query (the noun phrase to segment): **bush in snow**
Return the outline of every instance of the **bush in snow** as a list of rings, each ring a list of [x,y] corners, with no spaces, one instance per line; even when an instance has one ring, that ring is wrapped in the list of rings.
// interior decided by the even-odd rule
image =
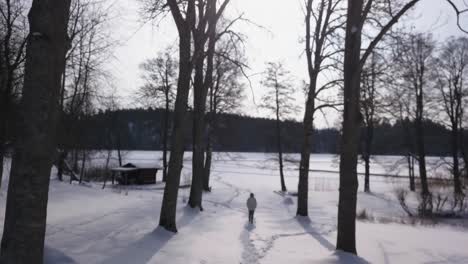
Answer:
[[[407,203],[408,190],[407,190],[403,188],[399,188],[395,190],[395,193],[398,201],[403,210],[406,212],[409,217],[413,217],[414,214],[408,206]]]
[[[358,220],[367,221],[373,221],[374,219],[374,217],[370,214],[368,213],[366,209],[363,209],[357,213],[356,217]]]

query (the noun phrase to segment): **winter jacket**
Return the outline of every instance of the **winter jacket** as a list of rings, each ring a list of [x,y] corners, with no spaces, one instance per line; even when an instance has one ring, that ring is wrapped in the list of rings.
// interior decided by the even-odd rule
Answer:
[[[257,202],[255,198],[253,197],[249,197],[247,201],[247,207],[249,211],[251,211],[255,210],[257,206]]]

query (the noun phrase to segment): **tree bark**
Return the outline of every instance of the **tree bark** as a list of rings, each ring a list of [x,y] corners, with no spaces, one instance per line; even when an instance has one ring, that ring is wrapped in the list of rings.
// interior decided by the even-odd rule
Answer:
[[[369,193],[370,193],[370,160],[369,156],[365,156],[364,161],[365,159],[365,177],[364,188],[364,192]]]
[[[405,143],[405,145],[407,149],[407,160],[409,177],[410,187],[410,191],[416,191],[414,164],[415,164],[413,154],[413,149],[412,145],[411,134],[409,124],[408,125],[409,120],[405,120],[402,118],[400,118],[404,131]]]
[[[119,166],[122,166],[123,164],[121,150],[121,136],[120,129],[121,129],[119,125],[117,128],[117,150]]]
[[[465,141],[465,131],[462,127],[460,130],[460,147],[464,165],[464,174],[465,178],[468,178],[468,155],[466,150]]]
[[[75,149],[73,151],[73,163],[72,170],[76,172],[78,171],[78,151],[79,150]]]
[[[204,169],[204,178],[203,187],[204,191],[211,192],[210,181],[211,170],[212,158],[212,148],[213,132],[215,128],[217,120],[216,118],[217,112],[217,107],[215,97],[214,89],[214,85],[212,83],[209,90],[210,93],[209,112],[206,124],[207,138],[206,151]]]
[[[82,155],[81,167],[80,171],[79,184],[81,184],[83,180],[85,173],[86,156],[86,152],[87,151],[83,150]]]
[[[419,208],[420,214],[424,216],[428,215],[432,213],[432,196],[430,192],[427,179],[425,146],[424,141],[423,113],[423,103],[422,82],[420,82],[420,86],[417,90],[416,94],[417,100],[417,107],[415,123],[418,160],[419,170],[421,182],[421,195],[422,201]]]
[[[204,191],[210,192],[211,191],[210,182],[211,167],[212,159],[212,149],[210,139],[208,139],[206,151],[205,163],[204,168],[204,182],[203,187]]]
[[[300,216],[308,216],[308,180],[309,176],[310,156],[310,149],[312,144],[313,126],[313,117],[314,101],[309,95],[306,105],[306,109],[304,117],[303,126],[303,134],[304,132],[303,140],[301,148],[301,156],[299,173],[298,194],[298,203],[297,210],[296,214]],[[311,93],[309,90],[309,94]]]
[[[279,112],[279,100],[278,93],[277,91],[276,102],[276,126],[277,144],[278,152],[279,168],[280,176],[281,188],[282,192],[286,192],[287,190],[285,183],[284,176],[283,159],[282,144],[281,129],[281,125],[280,127],[281,122]]]
[[[414,163],[414,158],[411,153],[408,153],[407,156],[408,168],[409,172],[410,190],[411,191],[416,191],[415,180],[414,166],[415,162]]]
[[[417,93],[417,113],[415,122],[415,126],[417,141],[416,139],[418,159],[420,177],[421,181],[422,195],[424,197],[430,194],[428,185],[427,176],[425,154],[424,134],[423,121],[423,99],[422,88],[421,91]]]
[[[13,88],[12,85],[13,70],[11,66],[11,56],[10,43],[12,36],[12,31],[13,29],[11,23],[11,5],[10,1],[6,1],[6,12],[2,13],[5,19],[5,28],[2,30],[4,34],[4,38],[0,48],[0,103],[1,101],[0,110],[0,160],[2,164],[0,166],[0,188],[2,184],[3,174],[3,162],[5,154],[7,137],[6,133],[8,121],[8,116],[10,113],[10,107],[11,93]]]
[[[208,32],[205,32],[205,25],[199,21],[199,28],[195,30],[194,38],[195,66],[194,94],[193,127],[193,146],[192,169],[193,169],[191,190],[188,205],[193,208],[198,207],[203,210],[202,204],[204,173],[204,154],[206,146],[204,144],[205,126],[206,103],[208,91],[213,81],[213,75],[215,47],[217,39],[216,34],[216,25],[218,20],[217,0],[207,0],[205,18],[199,10],[200,20],[207,19]],[[225,6],[229,1],[224,1],[220,11],[224,10]],[[208,47],[205,54],[205,45],[208,40]],[[205,67],[205,55],[206,57],[206,70]]]
[[[64,172],[65,161],[68,155],[68,150],[61,150],[59,154],[57,168],[57,176],[60,181],[63,181],[63,170]]]
[[[9,100],[5,98],[4,100],[2,97],[3,104],[0,108],[0,162],[0,188],[2,185],[3,176],[4,160],[6,152],[6,146],[7,136],[6,129],[8,117],[9,109],[8,111],[9,105]],[[4,87],[0,87],[0,94],[4,92],[1,90]],[[5,91],[3,96],[7,97],[8,96]],[[0,81],[0,85],[1,85],[1,79]]]
[[[463,194],[462,185],[460,177],[459,155],[459,139],[458,122],[456,122],[455,126],[452,126],[451,137],[452,152],[453,164],[454,187],[454,192],[456,195]]]
[[[202,208],[203,180],[204,156],[204,152],[205,148],[203,144],[203,139],[205,124],[204,125],[207,92],[205,92],[204,77],[204,56],[205,42],[202,40],[204,36],[198,36],[195,37],[195,67],[194,90],[193,122],[193,145],[192,168],[192,183],[190,191],[190,195],[188,203],[191,208],[199,207],[200,211]]]
[[[177,25],[179,36],[179,72],[177,94],[174,109],[174,117],[172,126],[171,141],[171,154],[169,158],[169,166],[163,198],[161,211],[159,225],[169,231],[173,232],[177,232],[176,221],[176,212],[178,192],[180,183],[180,176],[183,164],[183,160],[185,143],[185,138],[187,123],[186,112],[192,72],[191,39],[191,28],[193,24],[194,14],[195,2],[192,0],[188,2],[186,20],[181,21],[181,14],[175,1],[170,1],[170,7]]]
[[[4,156],[3,146],[0,146],[0,188],[1,188],[3,180],[3,176],[4,164],[5,160],[4,158],[5,154]]]
[[[2,186],[3,174],[4,163],[5,149],[6,138],[5,137],[5,129],[6,117],[5,115],[7,111],[7,110],[3,108],[5,107],[3,103],[0,107],[0,187]],[[1,56],[2,51],[3,51],[2,47],[0,47],[0,95],[2,95],[2,97],[6,95],[4,91],[7,87],[4,87],[4,77],[3,60],[3,56]],[[0,98],[0,100],[4,101],[3,100],[3,98]]]
[[[373,124],[368,124],[366,128],[365,147],[364,161],[365,163],[365,172],[364,191],[367,193],[371,192],[370,191],[370,161],[372,149],[373,134],[374,127],[373,129]],[[374,121],[368,120],[368,122],[372,122]]]
[[[61,73],[64,65],[67,43],[67,27],[70,5],[70,0],[34,0],[29,15],[30,35],[28,39],[23,92],[17,136],[13,158],[8,193],[0,259],[0,263],[43,263],[43,255],[46,226],[48,191],[53,154],[55,149],[55,137],[59,103]]]
[[[362,29],[361,24],[363,5],[363,0],[348,0],[346,31],[344,63],[344,109],[341,141],[340,158],[340,180],[339,195],[337,237],[337,249],[356,254],[356,243],[355,234],[356,230],[355,225],[358,183],[357,172],[358,149],[360,128],[362,121],[362,116],[360,112],[360,79],[361,75],[360,60],[361,43]]]
[[[167,159],[168,145],[169,123],[169,117],[170,111],[169,106],[170,108],[169,101],[169,87],[166,87],[165,96],[166,104],[165,108],[164,121],[163,142],[163,182],[166,182],[167,178],[168,163]]]
[[[318,64],[320,69],[321,57],[321,42],[317,43],[315,55],[315,68],[314,66],[312,45],[311,42],[311,22],[312,16],[313,0],[309,0],[307,3],[306,18],[305,16],[306,24],[306,50],[309,79],[309,89],[307,95],[307,99],[305,107],[305,111],[303,121],[303,140],[301,148],[301,157],[299,171],[298,194],[298,203],[296,215],[301,216],[308,216],[308,196],[309,182],[308,184],[310,161],[310,154],[312,146],[313,126],[315,107],[315,102],[318,72],[316,69]],[[316,24],[316,35],[318,37],[318,32],[321,28],[319,23]],[[319,41],[317,37],[313,40]]]

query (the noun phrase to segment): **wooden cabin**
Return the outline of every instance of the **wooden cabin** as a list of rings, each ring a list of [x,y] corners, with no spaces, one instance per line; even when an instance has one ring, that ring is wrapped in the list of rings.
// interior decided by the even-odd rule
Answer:
[[[125,185],[140,184],[155,184],[157,180],[157,174],[158,170],[163,169],[152,164],[145,164],[127,163],[121,167],[113,168],[112,171],[112,183],[114,183],[114,178],[120,184]]]

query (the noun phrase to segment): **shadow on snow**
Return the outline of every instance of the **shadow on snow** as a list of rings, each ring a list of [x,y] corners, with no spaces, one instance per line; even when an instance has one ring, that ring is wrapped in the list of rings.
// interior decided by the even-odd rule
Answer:
[[[176,234],[168,231],[161,227],[157,227],[155,230],[147,234],[137,241],[124,248],[118,253],[104,260],[101,264],[126,264],[130,263],[137,264],[141,264],[148,263]],[[179,229],[189,224],[198,214],[198,209],[192,209],[187,207],[183,209],[183,215],[178,219],[177,224]]]

